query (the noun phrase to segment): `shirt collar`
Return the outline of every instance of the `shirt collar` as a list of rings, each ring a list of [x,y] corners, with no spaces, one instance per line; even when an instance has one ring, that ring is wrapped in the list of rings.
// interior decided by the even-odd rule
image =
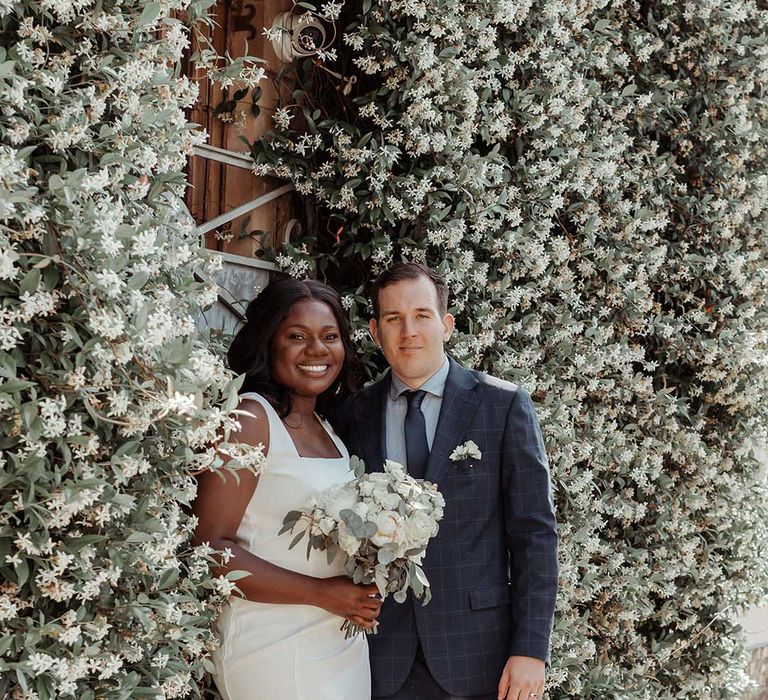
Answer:
[[[438,397],[443,397],[445,386],[450,369],[450,365],[447,356],[444,362],[438,370],[418,388]],[[392,401],[397,400],[405,391],[414,390],[400,379],[392,371],[389,393],[389,397]]]

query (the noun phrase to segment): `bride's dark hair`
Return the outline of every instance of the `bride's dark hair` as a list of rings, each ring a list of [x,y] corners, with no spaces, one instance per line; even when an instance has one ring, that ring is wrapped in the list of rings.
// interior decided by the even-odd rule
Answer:
[[[318,397],[317,410],[321,415],[359,388],[358,373],[359,363],[350,338],[349,324],[338,294],[334,289],[316,280],[299,280],[292,278],[273,279],[249,304],[246,311],[246,321],[231,343],[227,355],[230,368],[237,374],[246,374],[240,393],[256,392],[266,397],[273,405],[281,418],[289,414],[291,409],[290,389],[276,382],[272,374],[270,351],[272,338],[294,304],[303,300],[315,300],[325,303],[331,310],[337,322],[345,352],[345,358],[341,371],[332,385]]]

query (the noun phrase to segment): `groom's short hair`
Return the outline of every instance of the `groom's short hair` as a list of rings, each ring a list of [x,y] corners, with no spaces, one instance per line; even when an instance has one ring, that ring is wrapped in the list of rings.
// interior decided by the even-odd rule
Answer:
[[[373,316],[378,321],[380,315],[379,296],[380,290],[392,284],[405,280],[413,280],[424,276],[434,284],[436,291],[438,310],[442,315],[447,314],[448,298],[448,288],[444,279],[427,266],[412,262],[397,264],[383,271],[374,281],[372,287],[372,296]]]

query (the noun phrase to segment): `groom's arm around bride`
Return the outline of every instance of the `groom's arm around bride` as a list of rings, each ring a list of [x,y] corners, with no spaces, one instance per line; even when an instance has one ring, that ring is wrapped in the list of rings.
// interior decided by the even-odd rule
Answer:
[[[556,529],[548,466],[538,421],[529,395],[518,386],[466,368],[445,356],[444,345],[453,331],[453,318],[447,312],[447,289],[442,279],[429,269],[409,262],[386,271],[374,283],[371,331],[392,369],[383,380],[366,388],[337,415],[337,428],[352,453],[363,458],[369,470],[380,470],[386,457],[406,464],[410,473],[438,484],[447,504],[439,533],[428,548],[423,567],[431,583],[433,599],[426,607],[411,599],[401,606],[388,599],[381,610],[379,633],[369,639],[374,697],[419,700],[462,698],[526,700],[542,696],[549,653],[557,584]]]

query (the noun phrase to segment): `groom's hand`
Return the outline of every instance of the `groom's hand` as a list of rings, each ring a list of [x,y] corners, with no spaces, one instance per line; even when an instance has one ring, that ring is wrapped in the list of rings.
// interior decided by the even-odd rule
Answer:
[[[543,695],[545,682],[545,662],[539,659],[525,656],[510,656],[503,670],[498,689],[498,700],[526,700],[541,699]]]
[[[373,584],[354,584],[347,576],[338,576],[327,579],[321,579],[321,598],[319,606],[334,614],[346,619],[368,629],[373,629],[381,609],[382,602],[379,596],[377,587]]]

